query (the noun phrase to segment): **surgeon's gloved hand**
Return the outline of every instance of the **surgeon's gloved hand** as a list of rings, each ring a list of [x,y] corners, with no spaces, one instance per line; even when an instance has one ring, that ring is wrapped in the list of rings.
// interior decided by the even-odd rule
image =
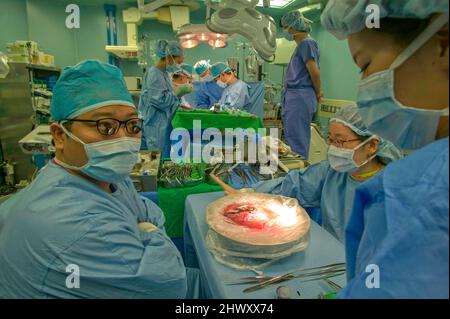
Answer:
[[[174,95],[178,97],[181,97],[192,92],[193,90],[193,85],[189,83],[184,83],[186,84],[181,84],[176,86],[174,89]]]
[[[252,188],[245,188],[238,190],[234,190],[236,191],[230,194],[229,192],[225,191],[224,194],[226,196],[230,195],[243,194],[248,194],[255,193],[254,189]]]
[[[149,233],[154,231],[158,229],[158,227],[153,224],[149,222],[143,222],[138,224],[139,231],[143,233]]]
[[[214,104],[210,109],[212,111],[218,112],[222,110],[222,108],[220,104],[218,103]]]
[[[180,105],[180,108],[184,110],[193,110],[194,108],[192,106],[186,105]]]

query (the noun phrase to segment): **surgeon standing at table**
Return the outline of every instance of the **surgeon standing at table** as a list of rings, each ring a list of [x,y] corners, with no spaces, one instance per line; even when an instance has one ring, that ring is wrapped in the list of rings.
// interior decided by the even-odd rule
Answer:
[[[180,107],[184,109],[193,109],[193,107],[185,97],[193,91],[193,67],[184,63],[180,65],[180,69],[174,73],[173,72],[172,79],[172,84],[175,96],[181,96],[180,101]]]
[[[318,43],[308,35],[311,31],[311,21],[306,19],[298,10],[287,13],[281,20],[284,36],[289,41],[294,41],[298,44],[290,62],[288,68],[284,81],[284,91],[282,116],[286,139],[287,143],[293,151],[301,155],[303,159],[308,159],[311,135],[311,125],[314,115],[317,110],[317,104],[322,101],[323,95],[321,88],[320,63],[320,53]]]
[[[184,50],[178,42],[169,42],[165,40],[159,40],[156,45],[156,54],[160,59],[156,66],[152,67],[145,75],[143,83],[140,101],[139,108],[144,120],[144,125],[143,136],[146,142],[148,150],[153,151],[161,151],[163,157],[170,157],[170,136],[172,129],[171,122],[180,104],[180,97],[183,95],[175,96],[173,90],[172,81],[167,72],[174,73],[180,70],[180,67],[184,60]]]
[[[359,87],[358,104],[361,115],[371,131],[390,140],[404,150],[413,151],[411,155],[390,165],[381,173],[356,189],[354,208],[346,232],[346,249],[348,273],[348,284],[338,296],[345,298],[449,298],[449,116],[449,46],[448,21],[449,2],[445,0],[372,0],[368,1],[330,0],[322,16],[322,25],[340,39],[347,38],[354,61],[361,69],[362,78]],[[380,28],[366,29],[366,20],[375,6],[381,14]]]
[[[222,96],[220,100],[217,104],[219,104],[222,110],[229,109],[233,109],[246,111],[246,110],[249,105],[250,101],[249,88],[248,84],[241,80],[239,80],[234,72],[227,64],[222,62],[218,62],[211,66],[211,74],[213,78],[217,80],[217,84],[224,89]]]
[[[195,73],[199,76],[201,82],[200,87],[197,92],[197,103],[196,107],[200,109],[209,109],[215,104],[219,102],[222,96],[224,88],[219,86],[216,81],[211,74],[211,68],[210,61],[202,60],[197,62],[194,66]]]

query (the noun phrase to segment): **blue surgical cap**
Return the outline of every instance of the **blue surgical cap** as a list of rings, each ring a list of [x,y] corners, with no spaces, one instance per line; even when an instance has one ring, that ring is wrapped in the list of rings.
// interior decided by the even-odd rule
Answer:
[[[301,32],[305,32],[309,33],[313,30],[312,29],[311,25],[312,21],[305,18],[301,12],[297,10],[294,10],[289,12],[282,17],[281,23],[283,27],[288,27]]]
[[[394,18],[410,18],[425,19],[436,13],[448,13],[449,9],[449,0],[330,0],[321,16],[322,25],[329,31],[339,39],[345,39],[351,34],[357,33],[363,30],[366,25],[366,19],[373,11],[367,10],[369,5],[376,5],[380,10],[380,19],[389,17]]]
[[[348,106],[340,110],[330,119],[330,123],[335,122],[341,123],[351,129],[356,135],[363,137],[371,137],[376,135],[369,131],[367,127],[364,123],[362,118],[356,106]],[[390,164],[389,163],[400,159],[403,157],[401,151],[395,146],[390,142],[379,137],[380,143],[376,154],[385,165]]]
[[[164,58],[168,55],[170,55],[174,57],[179,56],[184,56],[184,51],[182,47],[179,43],[175,41],[159,40],[156,45],[156,53],[159,58]]]
[[[192,72],[193,74],[194,69],[191,65],[185,64],[181,64],[180,67],[180,69],[173,74],[180,75],[182,75],[183,74],[187,76],[192,77]]]
[[[51,108],[51,116],[54,121],[60,121],[68,119],[73,119],[81,115],[96,109],[107,106],[116,105],[130,106],[136,108],[125,83],[121,70],[114,66],[95,60],[86,60],[72,67],[67,67],[64,71],[54,87]]]
[[[220,62],[213,64],[211,67],[211,74],[213,78],[217,78],[218,77],[224,72],[231,71],[231,70],[227,64],[222,62]]]
[[[195,72],[200,76],[207,71],[210,67],[210,61],[202,60],[200,61],[198,61],[194,66]]]
[[[334,115],[330,120],[330,122],[339,122],[343,124],[351,129],[358,135],[363,137],[367,136],[371,136],[374,134],[369,131],[367,127],[364,123],[362,117],[358,111],[358,108],[355,106],[349,106],[340,109],[339,111],[334,114]]]

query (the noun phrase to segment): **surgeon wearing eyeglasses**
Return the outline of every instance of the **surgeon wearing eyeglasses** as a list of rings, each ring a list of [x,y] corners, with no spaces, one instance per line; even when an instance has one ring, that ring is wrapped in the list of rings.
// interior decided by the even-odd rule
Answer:
[[[56,157],[42,169],[32,183],[0,206],[0,298],[185,298],[187,291],[187,273],[180,253],[165,233],[163,213],[154,203],[138,195],[129,177],[130,172],[137,161],[140,147],[142,122],[128,92],[120,70],[113,66],[93,60],[88,60],[70,68],[66,68],[54,89],[51,111],[52,120],[51,131],[56,150]]]
[[[356,187],[380,172],[390,163],[402,158],[400,151],[391,143],[376,136],[367,129],[356,107],[350,106],[341,110],[330,120],[328,160],[322,162],[302,170],[293,170],[285,177],[272,181],[259,183],[253,186],[254,191],[262,193],[268,193],[290,197],[298,199],[300,205],[306,208],[321,208],[323,227],[342,243],[345,239],[345,227],[350,217]]]

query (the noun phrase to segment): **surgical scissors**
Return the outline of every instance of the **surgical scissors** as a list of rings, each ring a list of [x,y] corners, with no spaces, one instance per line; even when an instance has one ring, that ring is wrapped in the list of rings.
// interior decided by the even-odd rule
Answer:
[[[244,290],[245,293],[252,292],[259,290],[278,283],[289,281],[293,279],[302,279],[303,282],[313,281],[315,280],[326,279],[338,276],[345,274],[345,263],[337,263],[318,267],[302,269],[297,271],[275,276],[257,276],[241,278],[242,282],[235,283],[231,283],[231,285],[257,284],[248,288]]]

